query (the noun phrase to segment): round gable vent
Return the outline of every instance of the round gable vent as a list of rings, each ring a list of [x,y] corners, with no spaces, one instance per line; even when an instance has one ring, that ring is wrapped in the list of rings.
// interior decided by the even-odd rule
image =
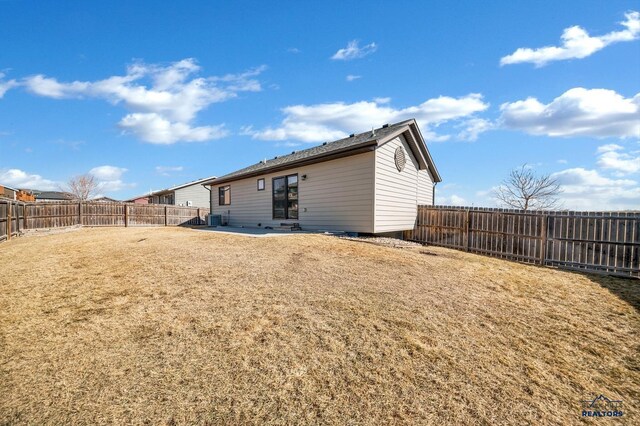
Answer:
[[[406,162],[406,156],[404,150],[402,146],[399,146],[395,151],[394,158],[396,167],[400,173],[401,172],[402,172],[405,166]]]

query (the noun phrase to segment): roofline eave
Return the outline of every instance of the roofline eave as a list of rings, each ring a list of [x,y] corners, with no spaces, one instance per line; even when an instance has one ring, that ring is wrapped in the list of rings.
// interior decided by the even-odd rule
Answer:
[[[368,147],[377,145],[377,139],[366,141],[360,144],[343,149],[321,154],[313,157],[305,158],[287,163],[276,165],[266,168],[241,174],[239,175],[226,178],[224,176],[201,184],[211,186],[239,180],[297,167],[310,164],[318,163],[335,159],[363,153],[369,151]]]

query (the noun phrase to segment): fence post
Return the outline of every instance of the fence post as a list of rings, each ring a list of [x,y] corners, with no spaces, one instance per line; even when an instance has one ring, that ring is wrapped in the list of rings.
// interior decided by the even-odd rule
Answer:
[[[546,257],[547,236],[548,220],[549,215],[545,213],[542,218],[541,240],[540,261],[540,265],[545,265]]]
[[[78,214],[78,223],[81,227],[83,224],[82,205],[82,201],[81,200],[78,204],[78,209],[79,207]]]
[[[200,225],[201,224],[200,221],[200,209],[198,206],[197,211],[197,218],[196,225]]]
[[[7,229],[7,241],[11,239],[12,233],[12,203],[10,200],[7,205],[8,206],[7,217],[6,227]]]
[[[127,227],[128,227],[129,222],[128,215],[128,208],[129,210],[128,204],[125,204],[124,209],[124,226]]]
[[[469,214],[469,210],[467,209],[465,213],[464,224],[464,251],[469,251],[469,230],[470,226],[469,225],[469,219],[470,221],[471,217]]]
[[[27,230],[27,205],[25,202],[23,205],[23,229]]]
[[[164,209],[164,226],[167,226],[167,207],[165,204]]]

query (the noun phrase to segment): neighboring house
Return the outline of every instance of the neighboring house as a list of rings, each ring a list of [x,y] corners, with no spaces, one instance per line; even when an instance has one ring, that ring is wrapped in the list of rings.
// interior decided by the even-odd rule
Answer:
[[[88,201],[95,202],[112,202],[119,203],[120,201],[109,197],[104,196],[96,198],[95,198]]]
[[[59,191],[48,191],[30,190],[35,197],[35,202],[51,202],[68,201],[76,198],[71,193]]]
[[[27,202],[34,202],[35,200],[35,195],[29,190],[19,189],[17,193],[16,194],[16,198],[18,201]]]
[[[125,200],[123,201],[128,203],[143,204],[149,204],[149,200],[150,196],[148,195],[142,195],[144,196],[139,196]]]
[[[150,204],[163,204],[180,206],[201,207],[208,207],[210,200],[209,190],[202,185],[203,182],[215,180],[215,176],[201,179],[179,185],[166,189],[152,192],[147,196]]]
[[[32,192],[28,190],[18,189],[0,185],[0,198],[8,198],[14,200],[25,202],[30,202],[35,201],[35,197]]]
[[[6,186],[0,185],[0,198],[7,198],[11,200],[16,200],[17,198],[17,194],[19,190],[17,189]]]
[[[357,232],[378,234],[413,229],[417,214],[417,206],[433,204],[435,183],[442,181],[415,120],[409,120],[328,143],[261,162],[202,184],[211,187],[211,213],[222,216],[222,222],[232,226],[273,227],[298,224],[302,229]]]

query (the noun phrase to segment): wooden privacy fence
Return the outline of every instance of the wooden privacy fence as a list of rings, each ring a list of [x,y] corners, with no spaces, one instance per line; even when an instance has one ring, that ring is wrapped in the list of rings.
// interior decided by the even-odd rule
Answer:
[[[0,241],[8,239],[20,233],[24,226],[24,205],[18,202],[14,202],[9,200],[5,202],[4,200],[0,199]]]
[[[0,241],[11,238],[24,230],[53,228],[80,225],[85,226],[162,226],[201,225],[205,224],[205,217],[209,212],[209,208],[184,207],[165,205],[145,205],[129,203],[81,202],[57,202],[25,203],[0,199]]]
[[[562,211],[526,211],[502,209],[437,206],[419,206],[415,229],[405,232],[405,239],[518,261],[564,268],[603,272],[640,277],[640,212],[584,212]]]

